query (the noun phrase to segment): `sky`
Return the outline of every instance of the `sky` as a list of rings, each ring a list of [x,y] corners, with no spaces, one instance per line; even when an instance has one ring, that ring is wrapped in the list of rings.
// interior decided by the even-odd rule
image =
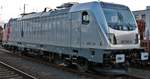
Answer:
[[[14,18],[19,17],[20,14],[23,13],[23,7],[24,3],[26,6],[26,10],[27,14],[29,12],[38,12],[43,11],[45,7],[48,7],[53,9],[57,6],[61,5],[62,3],[71,2],[77,2],[81,3],[85,2],[96,1],[98,0],[0,0],[0,21],[7,21],[11,18]],[[129,6],[129,8],[133,11],[138,10],[142,10],[146,9],[146,6],[150,6],[150,0],[99,0],[104,2],[109,2],[113,3],[122,4],[128,6]]]

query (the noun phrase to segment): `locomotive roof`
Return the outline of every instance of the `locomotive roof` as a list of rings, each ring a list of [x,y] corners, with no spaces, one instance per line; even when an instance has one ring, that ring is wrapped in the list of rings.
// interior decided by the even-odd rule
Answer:
[[[101,2],[101,6],[104,8],[119,9],[129,9],[127,6],[118,4],[111,3]]]
[[[83,3],[75,5],[71,8],[70,12],[78,11],[82,10],[93,9],[97,6],[96,5],[100,7],[106,8],[110,8],[114,9],[112,8],[123,9],[129,9],[127,6],[118,4],[110,3],[104,2],[100,2],[95,1],[91,2]]]
[[[35,13],[37,12],[30,13],[26,15],[24,15],[20,18],[16,19],[18,20],[21,20],[35,18],[47,16],[52,16],[64,13],[65,15],[65,13],[79,11],[84,10],[95,9],[95,7],[100,6],[105,8],[109,7],[110,8],[115,8],[124,9],[128,9],[128,7],[123,5],[111,3],[102,2],[92,1],[94,2],[89,2],[85,3],[75,4],[68,8],[60,9],[59,8],[57,9],[51,10],[47,12],[43,12],[45,11],[41,12]]]
[[[16,20],[21,20],[28,19],[41,17],[48,16],[52,16],[60,14],[63,14],[64,12],[64,14],[70,11],[68,10],[70,9],[60,9],[62,10],[57,9],[56,10],[52,10],[47,12],[41,12],[35,13],[37,12],[30,13],[26,15],[24,15]]]

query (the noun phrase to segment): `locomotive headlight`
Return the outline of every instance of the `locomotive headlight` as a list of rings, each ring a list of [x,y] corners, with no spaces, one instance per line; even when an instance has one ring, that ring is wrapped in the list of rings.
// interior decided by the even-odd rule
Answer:
[[[115,34],[111,33],[108,33],[107,35],[110,42],[110,43],[115,44],[117,44],[117,40],[116,39]]]
[[[149,58],[149,53],[147,52],[142,52],[141,55],[141,60],[148,60]]]

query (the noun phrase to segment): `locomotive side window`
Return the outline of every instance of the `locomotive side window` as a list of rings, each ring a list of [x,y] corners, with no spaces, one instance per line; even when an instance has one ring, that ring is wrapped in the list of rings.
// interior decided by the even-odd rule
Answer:
[[[89,17],[88,12],[84,11],[83,13],[82,11],[82,24],[87,24],[85,25],[89,24],[90,20]]]

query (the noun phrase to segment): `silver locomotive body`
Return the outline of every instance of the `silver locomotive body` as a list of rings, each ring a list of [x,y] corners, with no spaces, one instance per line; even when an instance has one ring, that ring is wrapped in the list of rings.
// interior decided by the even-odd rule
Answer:
[[[7,38],[3,44],[3,45],[8,48],[14,47],[21,50],[30,49],[52,52],[56,53],[60,55],[67,55],[70,57],[80,57],[85,59],[89,61],[90,62],[97,63],[102,65],[109,64],[110,66],[113,64],[124,64],[127,62],[139,62],[148,60],[148,53],[144,52],[144,50],[140,49],[140,44],[137,26],[134,18],[131,12],[128,7],[122,5],[106,3],[102,2],[88,2],[90,3],[86,3],[76,4],[68,8],[65,8],[47,12],[33,13],[26,15],[22,16],[21,18],[11,19],[7,25],[5,32],[7,36],[4,37],[8,37]],[[8,31],[9,28],[9,33]],[[44,53],[39,53],[42,54]]]

